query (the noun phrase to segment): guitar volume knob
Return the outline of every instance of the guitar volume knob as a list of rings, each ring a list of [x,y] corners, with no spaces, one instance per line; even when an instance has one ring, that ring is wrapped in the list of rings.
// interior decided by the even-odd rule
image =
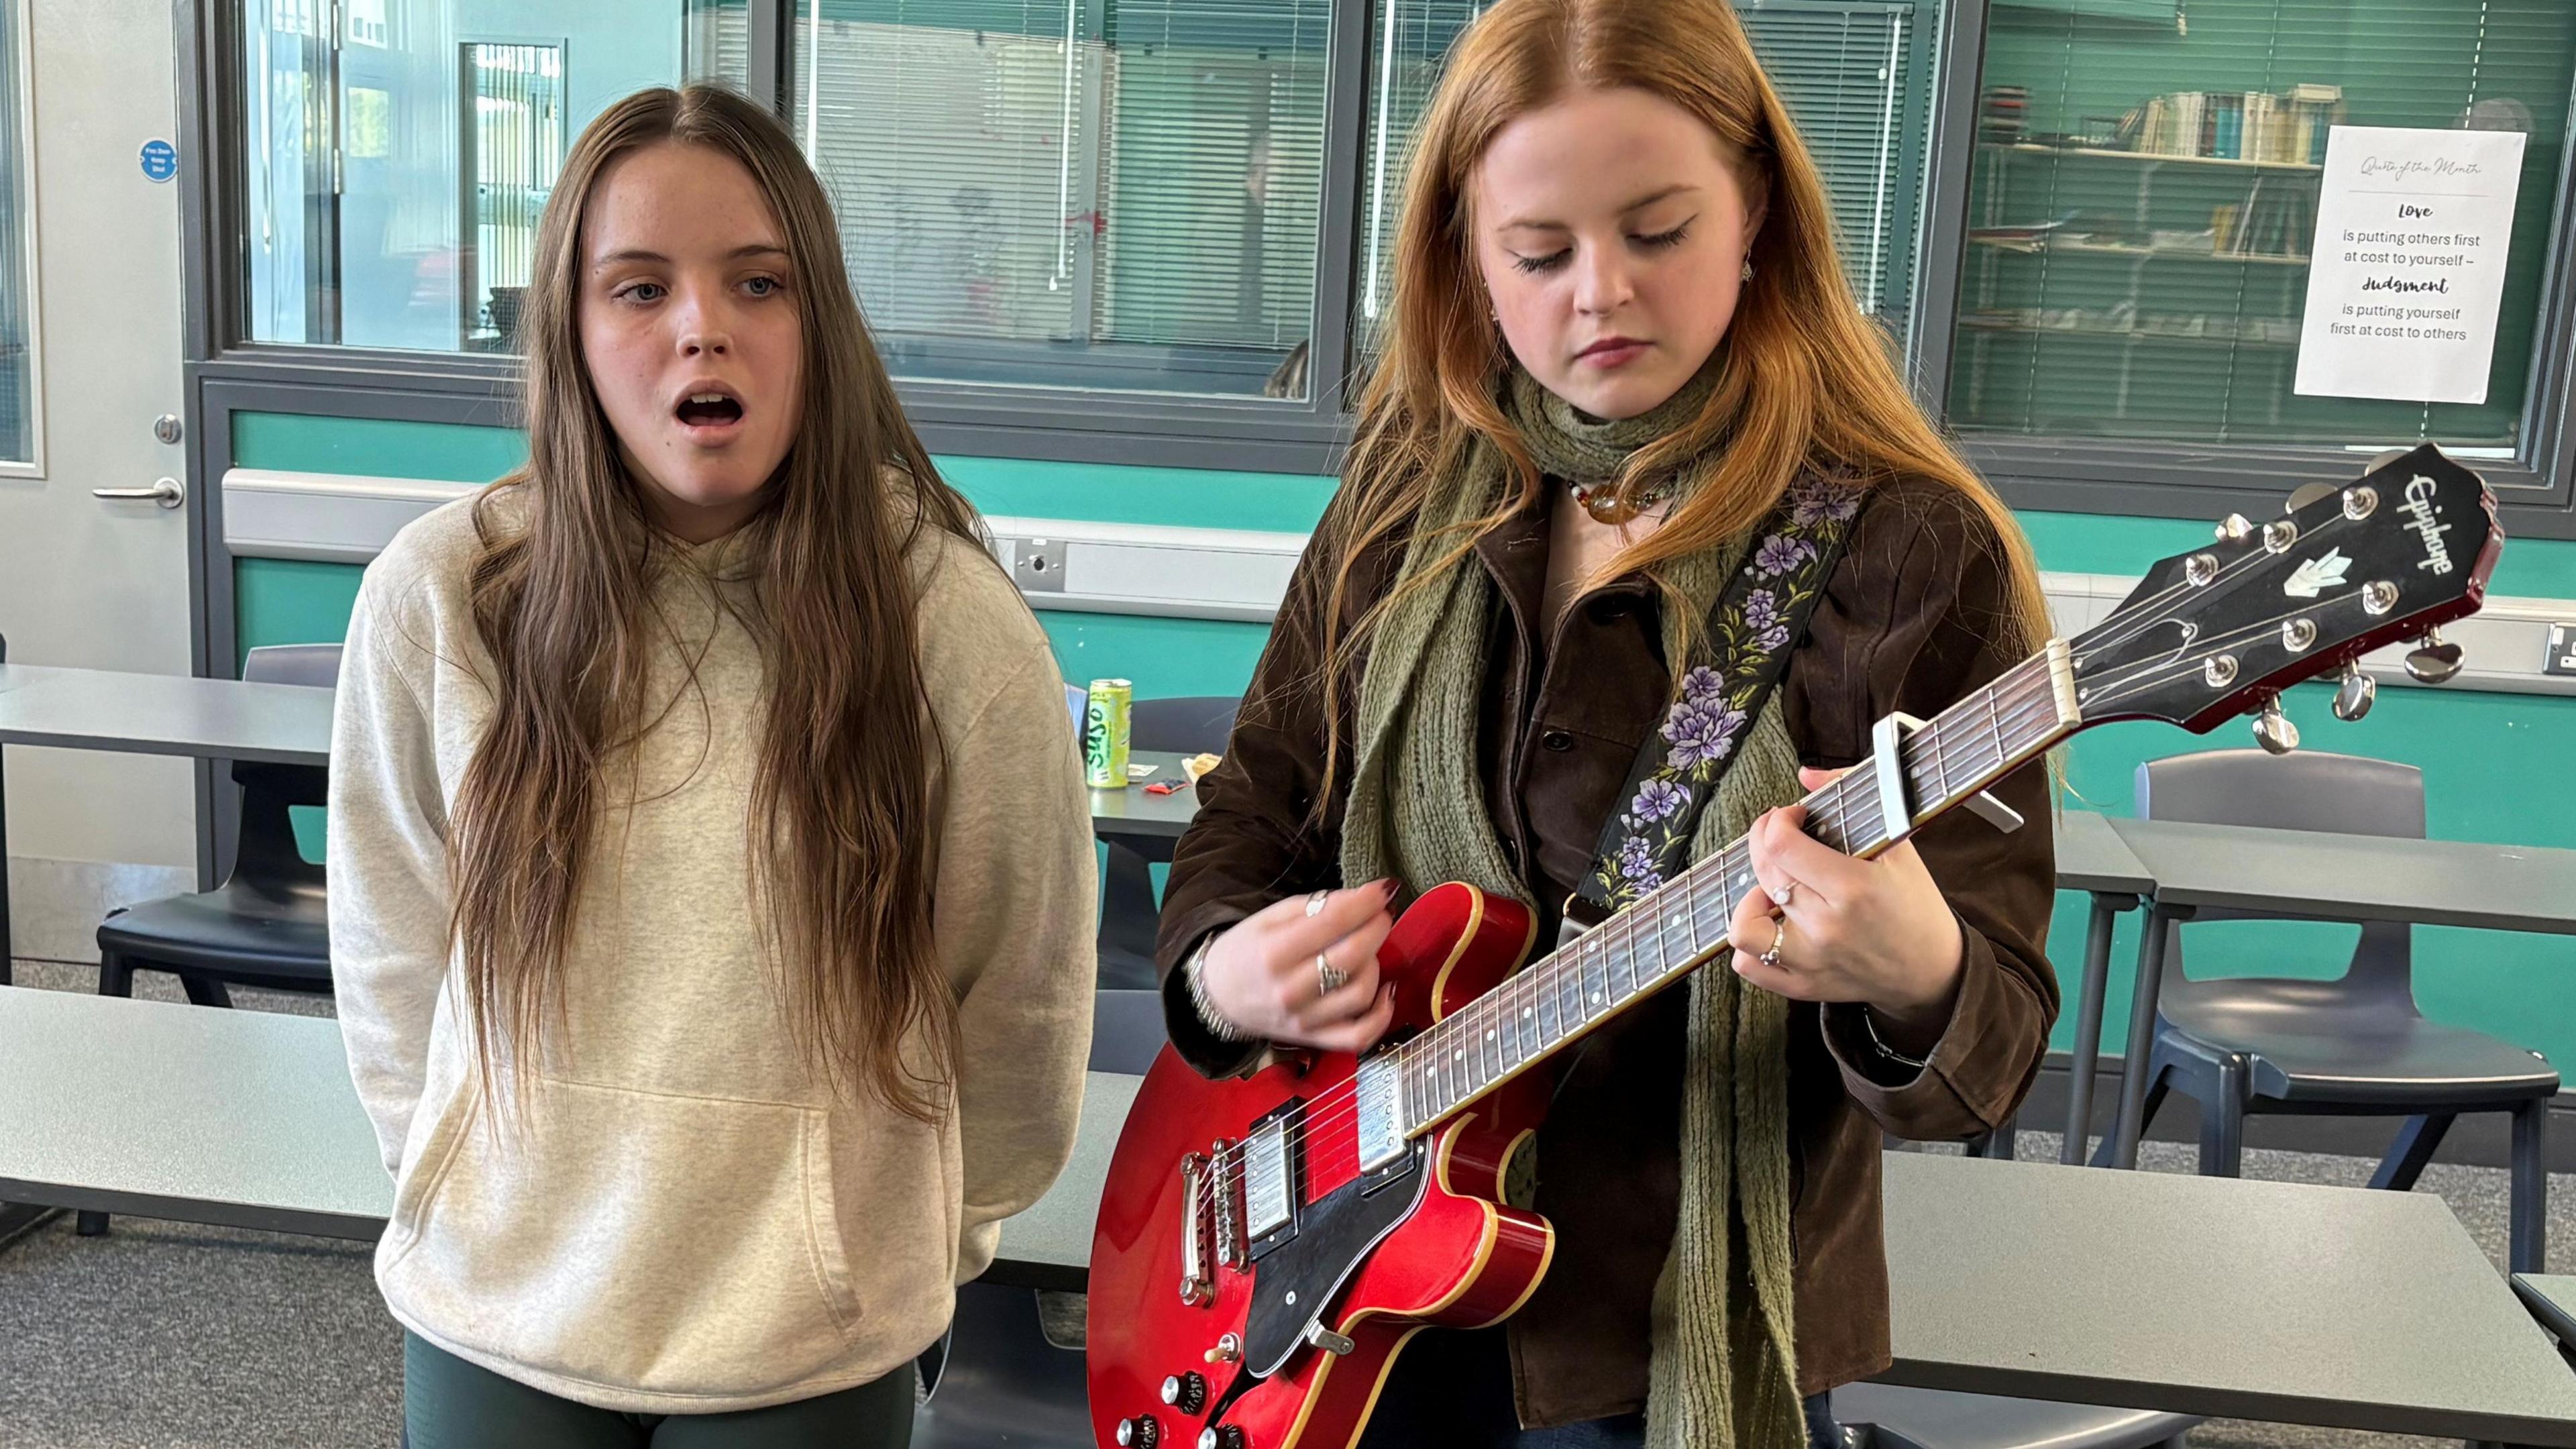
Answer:
[[[1115,1440],[1120,1449],[1155,1449],[1159,1442],[1159,1423],[1150,1416],[1138,1416],[1120,1420],[1115,1430]]]
[[[1198,1449],[1248,1449],[1248,1438],[1240,1427],[1232,1425],[1210,1426],[1201,1432],[1198,1442]]]
[[[1207,1393],[1207,1383],[1203,1376],[1194,1371],[1165,1378],[1161,1387],[1161,1399],[1164,1404],[1175,1407],[1185,1414],[1196,1415],[1205,1407]]]

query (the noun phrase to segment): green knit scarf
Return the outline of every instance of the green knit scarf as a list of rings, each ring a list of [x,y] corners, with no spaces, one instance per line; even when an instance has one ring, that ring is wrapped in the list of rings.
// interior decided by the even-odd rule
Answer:
[[[1691,977],[1680,1153],[1681,1189],[1676,1235],[1655,1295],[1647,1441],[1656,1449],[1796,1449],[1806,1441],[1794,1367],[1786,1054],[1787,1002],[1746,985],[1719,959]],[[1499,597],[1483,567],[1467,556],[1391,605],[1377,625],[1361,680],[1351,782],[1341,838],[1342,878],[1350,883],[1394,875],[1412,892],[1452,879],[1531,905],[1484,807],[1476,744],[1484,651]],[[1515,368],[1504,401],[1534,459],[1550,476],[1587,482],[1614,477],[1630,453],[1695,417],[1710,389],[1707,371],[1665,404],[1635,420],[1588,420]],[[1754,721],[1697,827],[1690,853],[1699,860],[1741,835],[1762,811],[1798,799],[1797,762],[1775,695]],[[1463,538],[1462,527],[1502,506],[1510,472],[1499,452],[1480,442],[1433,486],[1403,562],[1399,585],[1425,575]],[[1664,611],[1666,658],[1679,661],[1749,543],[1742,539],[1664,565],[1664,580],[1687,604]],[[1685,497],[1715,462],[1707,457],[1687,467],[1672,492]]]

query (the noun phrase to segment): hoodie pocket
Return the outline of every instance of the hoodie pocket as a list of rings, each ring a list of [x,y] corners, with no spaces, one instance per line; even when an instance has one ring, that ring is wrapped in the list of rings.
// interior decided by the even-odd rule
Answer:
[[[795,1104],[668,1095],[539,1078],[518,1084],[525,1109],[474,1114],[413,1211],[415,1239],[381,1274],[387,1299],[435,1335],[534,1369],[602,1386],[673,1395],[743,1395],[803,1382],[847,1364],[862,1316],[840,1240],[829,1137],[823,1112]]]

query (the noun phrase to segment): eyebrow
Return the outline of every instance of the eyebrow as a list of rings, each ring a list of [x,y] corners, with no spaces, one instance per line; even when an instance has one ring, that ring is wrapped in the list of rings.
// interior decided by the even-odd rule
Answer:
[[[1641,197],[1620,208],[1619,214],[1623,216],[1675,196],[1700,190],[1697,186],[1686,184],[1675,184]],[[1503,223],[1499,230],[1528,229],[1563,231],[1570,229],[1562,222],[1525,217]]]
[[[643,248],[624,248],[598,258],[593,265],[594,271],[625,262],[669,263],[671,259],[666,255]],[[790,257],[783,247],[772,243],[760,242],[737,247],[725,254],[725,260],[736,260],[756,256],[774,256],[785,261]]]

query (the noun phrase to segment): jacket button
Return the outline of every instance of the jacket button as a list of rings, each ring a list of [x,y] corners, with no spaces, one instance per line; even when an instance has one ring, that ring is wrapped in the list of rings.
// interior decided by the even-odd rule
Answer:
[[[1570,734],[1562,730],[1549,730],[1542,734],[1540,741],[1543,748],[1555,752],[1564,752],[1573,749],[1574,741]]]

